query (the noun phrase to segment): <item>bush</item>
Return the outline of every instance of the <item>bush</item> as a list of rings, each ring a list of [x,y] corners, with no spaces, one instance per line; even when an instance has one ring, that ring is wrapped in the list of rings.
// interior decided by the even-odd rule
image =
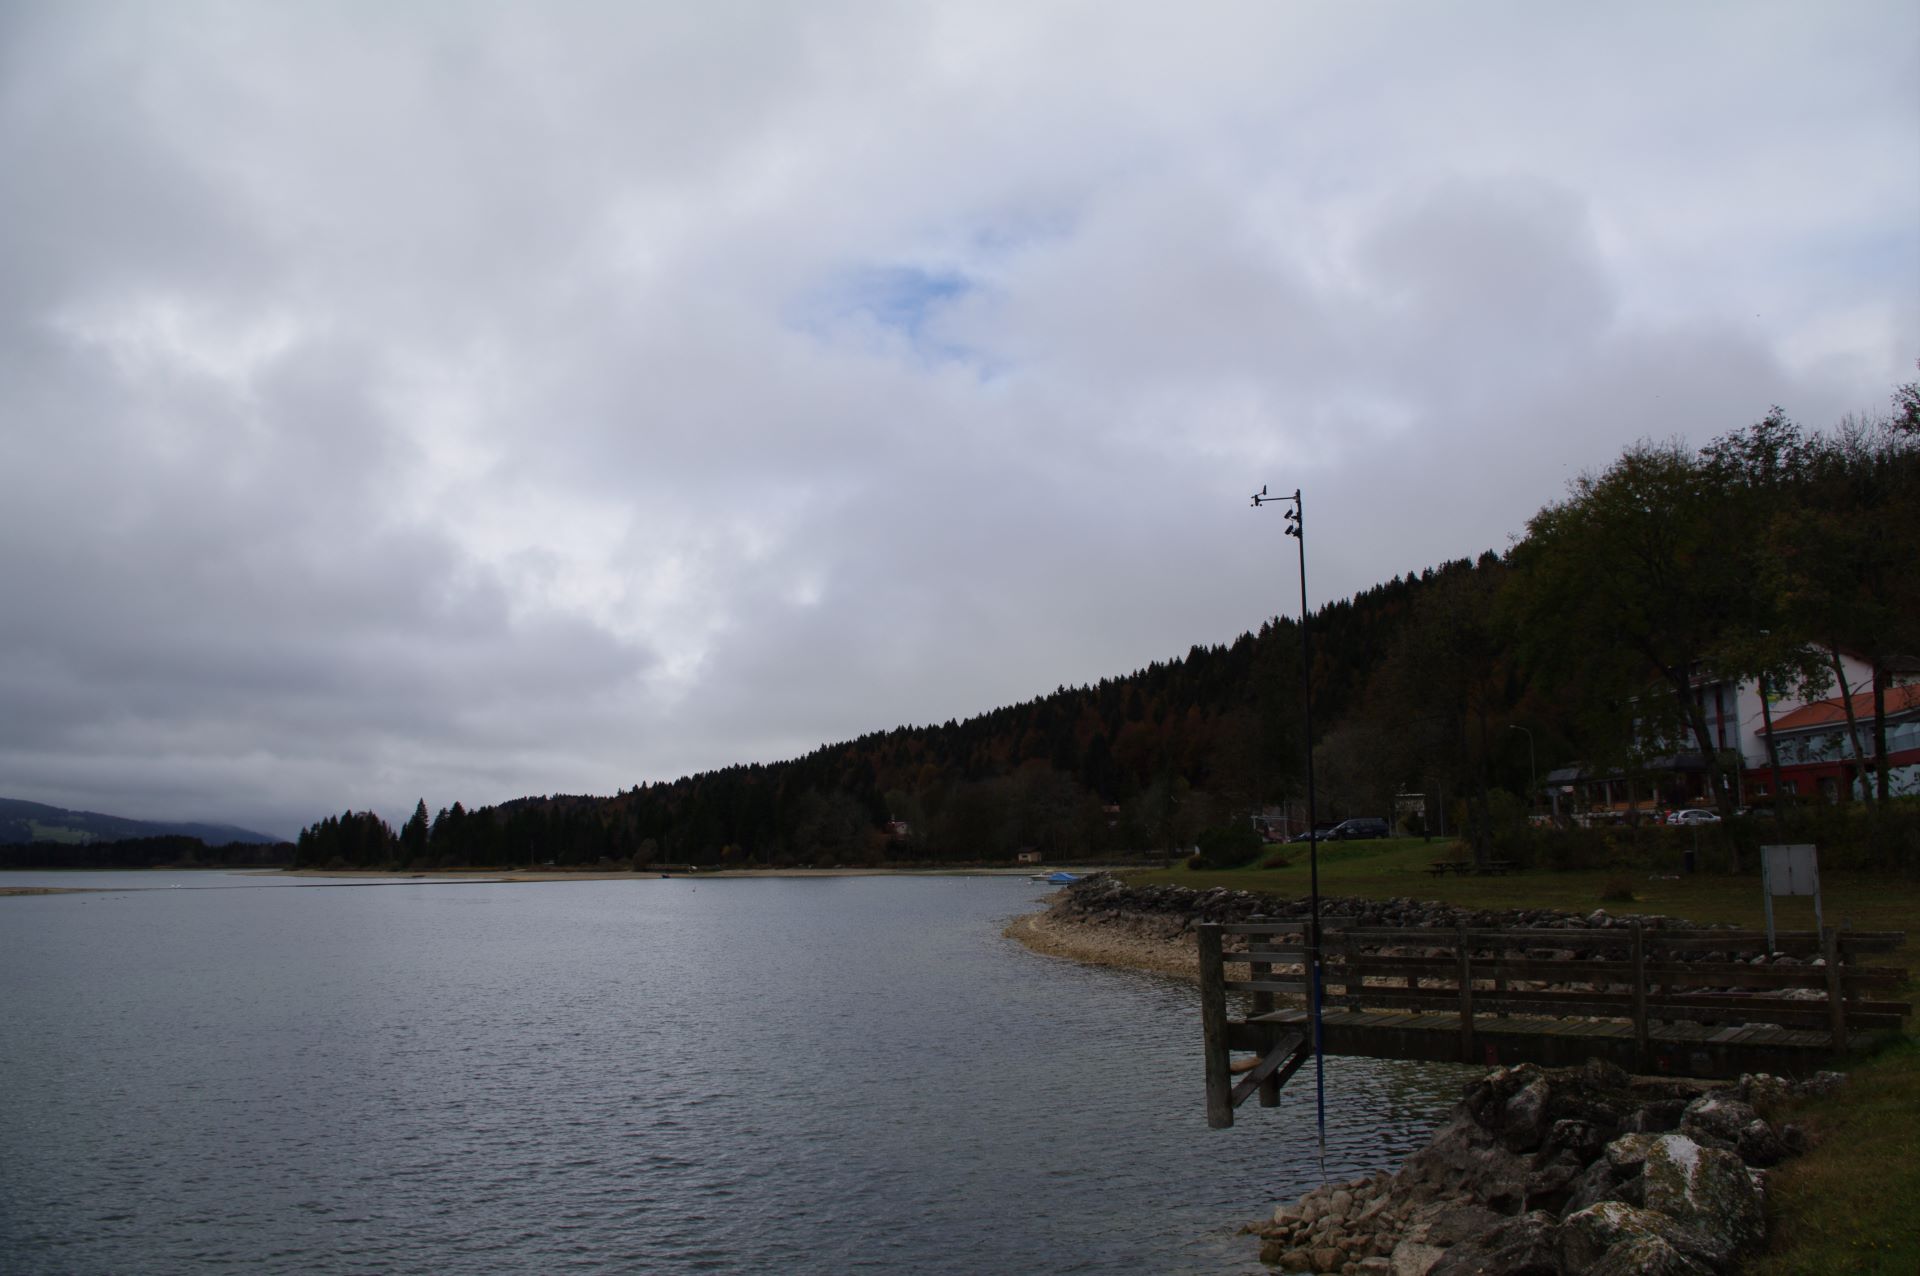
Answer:
[[[1766,812],[1738,817],[1730,823],[1679,827],[1655,824],[1649,819],[1637,824],[1564,829],[1495,822],[1494,855],[1528,866],[1560,870],[1599,869],[1671,872],[1679,870],[1689,852],[1695,852],[1699,871],[1725,872],[1737,847],[1743,871],[1758,873],[1759,846],[1780,843],[1810,843],[1818,847],[1823,869],[1873,871],[1920,877],[1920,801],[1900,798],[1885,810],[1812,802],[1786,807],[1778,819]]]
[[[1190,867],[1202,869],[1228,869],[1242,867],[1252,862],[1264,849],[1264,844],[1248,822],[1225,826],[1216,826],[1203,831],[1196,840],[1195,854],[1189,860]]]

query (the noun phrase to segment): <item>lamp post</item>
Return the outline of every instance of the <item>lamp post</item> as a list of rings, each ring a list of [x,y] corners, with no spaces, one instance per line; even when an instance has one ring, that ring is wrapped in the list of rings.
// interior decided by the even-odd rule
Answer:
[[[1251,499],[1254,508],[1278,501],[1290,502],[1294,507],[1286,512],[1286,534],[1296,540],[1298,548],[1302,658],[1302,706],[1304,729],[1310,870],[1310,912],[1305,965],[1308,986],[1316,1073],[1316,1102],[1319,1161],[1323,1182],[1325,1178],[1325,1101],[1322,1023],[1321,932],[1317,868],[1317,831],[1311,702],[1311,652],[1304,549],[1304,508],[1300,489],[1289,495],[1269,496],[1265,484]]]
[[[1537,768],[1534,747],[1534,738],[1530,729],[1514,724],[1509,724],[1508,730],[1521,731],[1528,738],[1530,769],[1529,815],[1532,815],[1532,804],[1537,798],[1538,789]]]

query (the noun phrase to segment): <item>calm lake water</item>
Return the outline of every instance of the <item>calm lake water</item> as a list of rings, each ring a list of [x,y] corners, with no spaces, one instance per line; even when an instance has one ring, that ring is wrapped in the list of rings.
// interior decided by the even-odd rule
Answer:
[[[1247,1107],[1231,1132],[1204,1125],[1197,998],[1190,984],[1042,958],[1000,937],[1005,920],[1033,909],[1043,887],[1013,878],[668,879],[519,885],[395,883],[309,886],[224,874],[0,875],[0,884],[132,885],[112,892],[0,899],[0,1269],[9,1273],[242,1272],[1257,1272],[1256,1245],[1235,1229],[1316,1183],[1310,1069],[1291,1084],[1278,1111]],[[1330,1175],[1387,1167],[1423,1139],[1457,1095],[1463,1072],[1448,1067],[1329,1060]]]

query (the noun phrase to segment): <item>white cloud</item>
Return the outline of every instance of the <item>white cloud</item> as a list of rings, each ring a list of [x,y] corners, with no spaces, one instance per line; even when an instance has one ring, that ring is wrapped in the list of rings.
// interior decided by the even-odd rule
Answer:
[[[617,787],[886,727],[965,714],[1229,638],[1288,602],[1278,531],[1242,508],[1260,482],[1309,488],[1317,598],[1503,542],[1572,475],[1641,436],[1706,438],[1782,405],[1811,424],[1880,405],[1920,350],[1920,20],[1907,5],[1618,6],[1590,13],[1522,5],[822,5],[337,7],[82,4],[0,10],[0,592],[0,793],[145,815],[245,819],[285,832],[347,802],[383,809]]]

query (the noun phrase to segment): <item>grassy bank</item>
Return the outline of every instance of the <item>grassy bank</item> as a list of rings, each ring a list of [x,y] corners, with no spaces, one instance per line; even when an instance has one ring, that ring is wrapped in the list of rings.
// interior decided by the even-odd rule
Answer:
[[[1610,912],[1656,914],[1760,928],[1765,922],[1759,877],[1646,869],[1529,870],[1502,877],[1433,876],[1428,870],[1433,861],[1453,856],[1454,847],[1439,840],[1405,839],[1322,844],[1318,855],[1321,893],[1376,898],[1411,897],[1481,908],[1557,908],[1584,913],[1600,907]],[[1866,930],[1904,930],[1914,934],[1912,943],[1883,959],[1920,974],[1920,881],[1878,874],[1827,872],[1822,879],[1824,916],[1827,924]],[[1182,867],[1127,874],[1130,881],[1262,891],[1293,898],[1307,894],[1309,870],[1305,846],[1289,847],[1291,861],[1286,868],[1196,872]],[[1813,929],[1813,910],[1810,898],[1776,900],[1776,924],[1782,929]],[[1630,891],[1631,900],[1616,897]]]
[[[1920,1045],[1911,1040],[1850,1066],[1851,1082],[1838,1094],[1788,1115],[1813,1131],[1815,1150],[1778,1172],[1769,1200],[1774,1224],[1771,1251],[1750,1267],[1755,1276],[1811,1276],[1835,1273],[1912,1276],[1920,1267],[1920,1097]],[[1506,877],[1435,877],[1427,871],[1431,862],[1454,854],[1446,843],[1400,840],[1322,845],[1319,861],[1321,893],[1376,898],[1412,897],[1483,908],[1548,908],[1655,914],[1757,927],[1765,924],[1759,877],[1633,869],[1529,871]],[[1908,1000],[1920,979],[1920,882],[1884,874],[1823,873],[1823,913],[1828,924],[1909,932],[1908,946],[1877,960],[1908,970]],[[1128,875],[1131,881],[1262,891],[1293,898],[1308,892],[1308,861],[1303,846],[1288,867],[1202,873],[1180,868]],[[1810,899],[1776,900],[1776,924],[1784,929],[1812,929]]]

